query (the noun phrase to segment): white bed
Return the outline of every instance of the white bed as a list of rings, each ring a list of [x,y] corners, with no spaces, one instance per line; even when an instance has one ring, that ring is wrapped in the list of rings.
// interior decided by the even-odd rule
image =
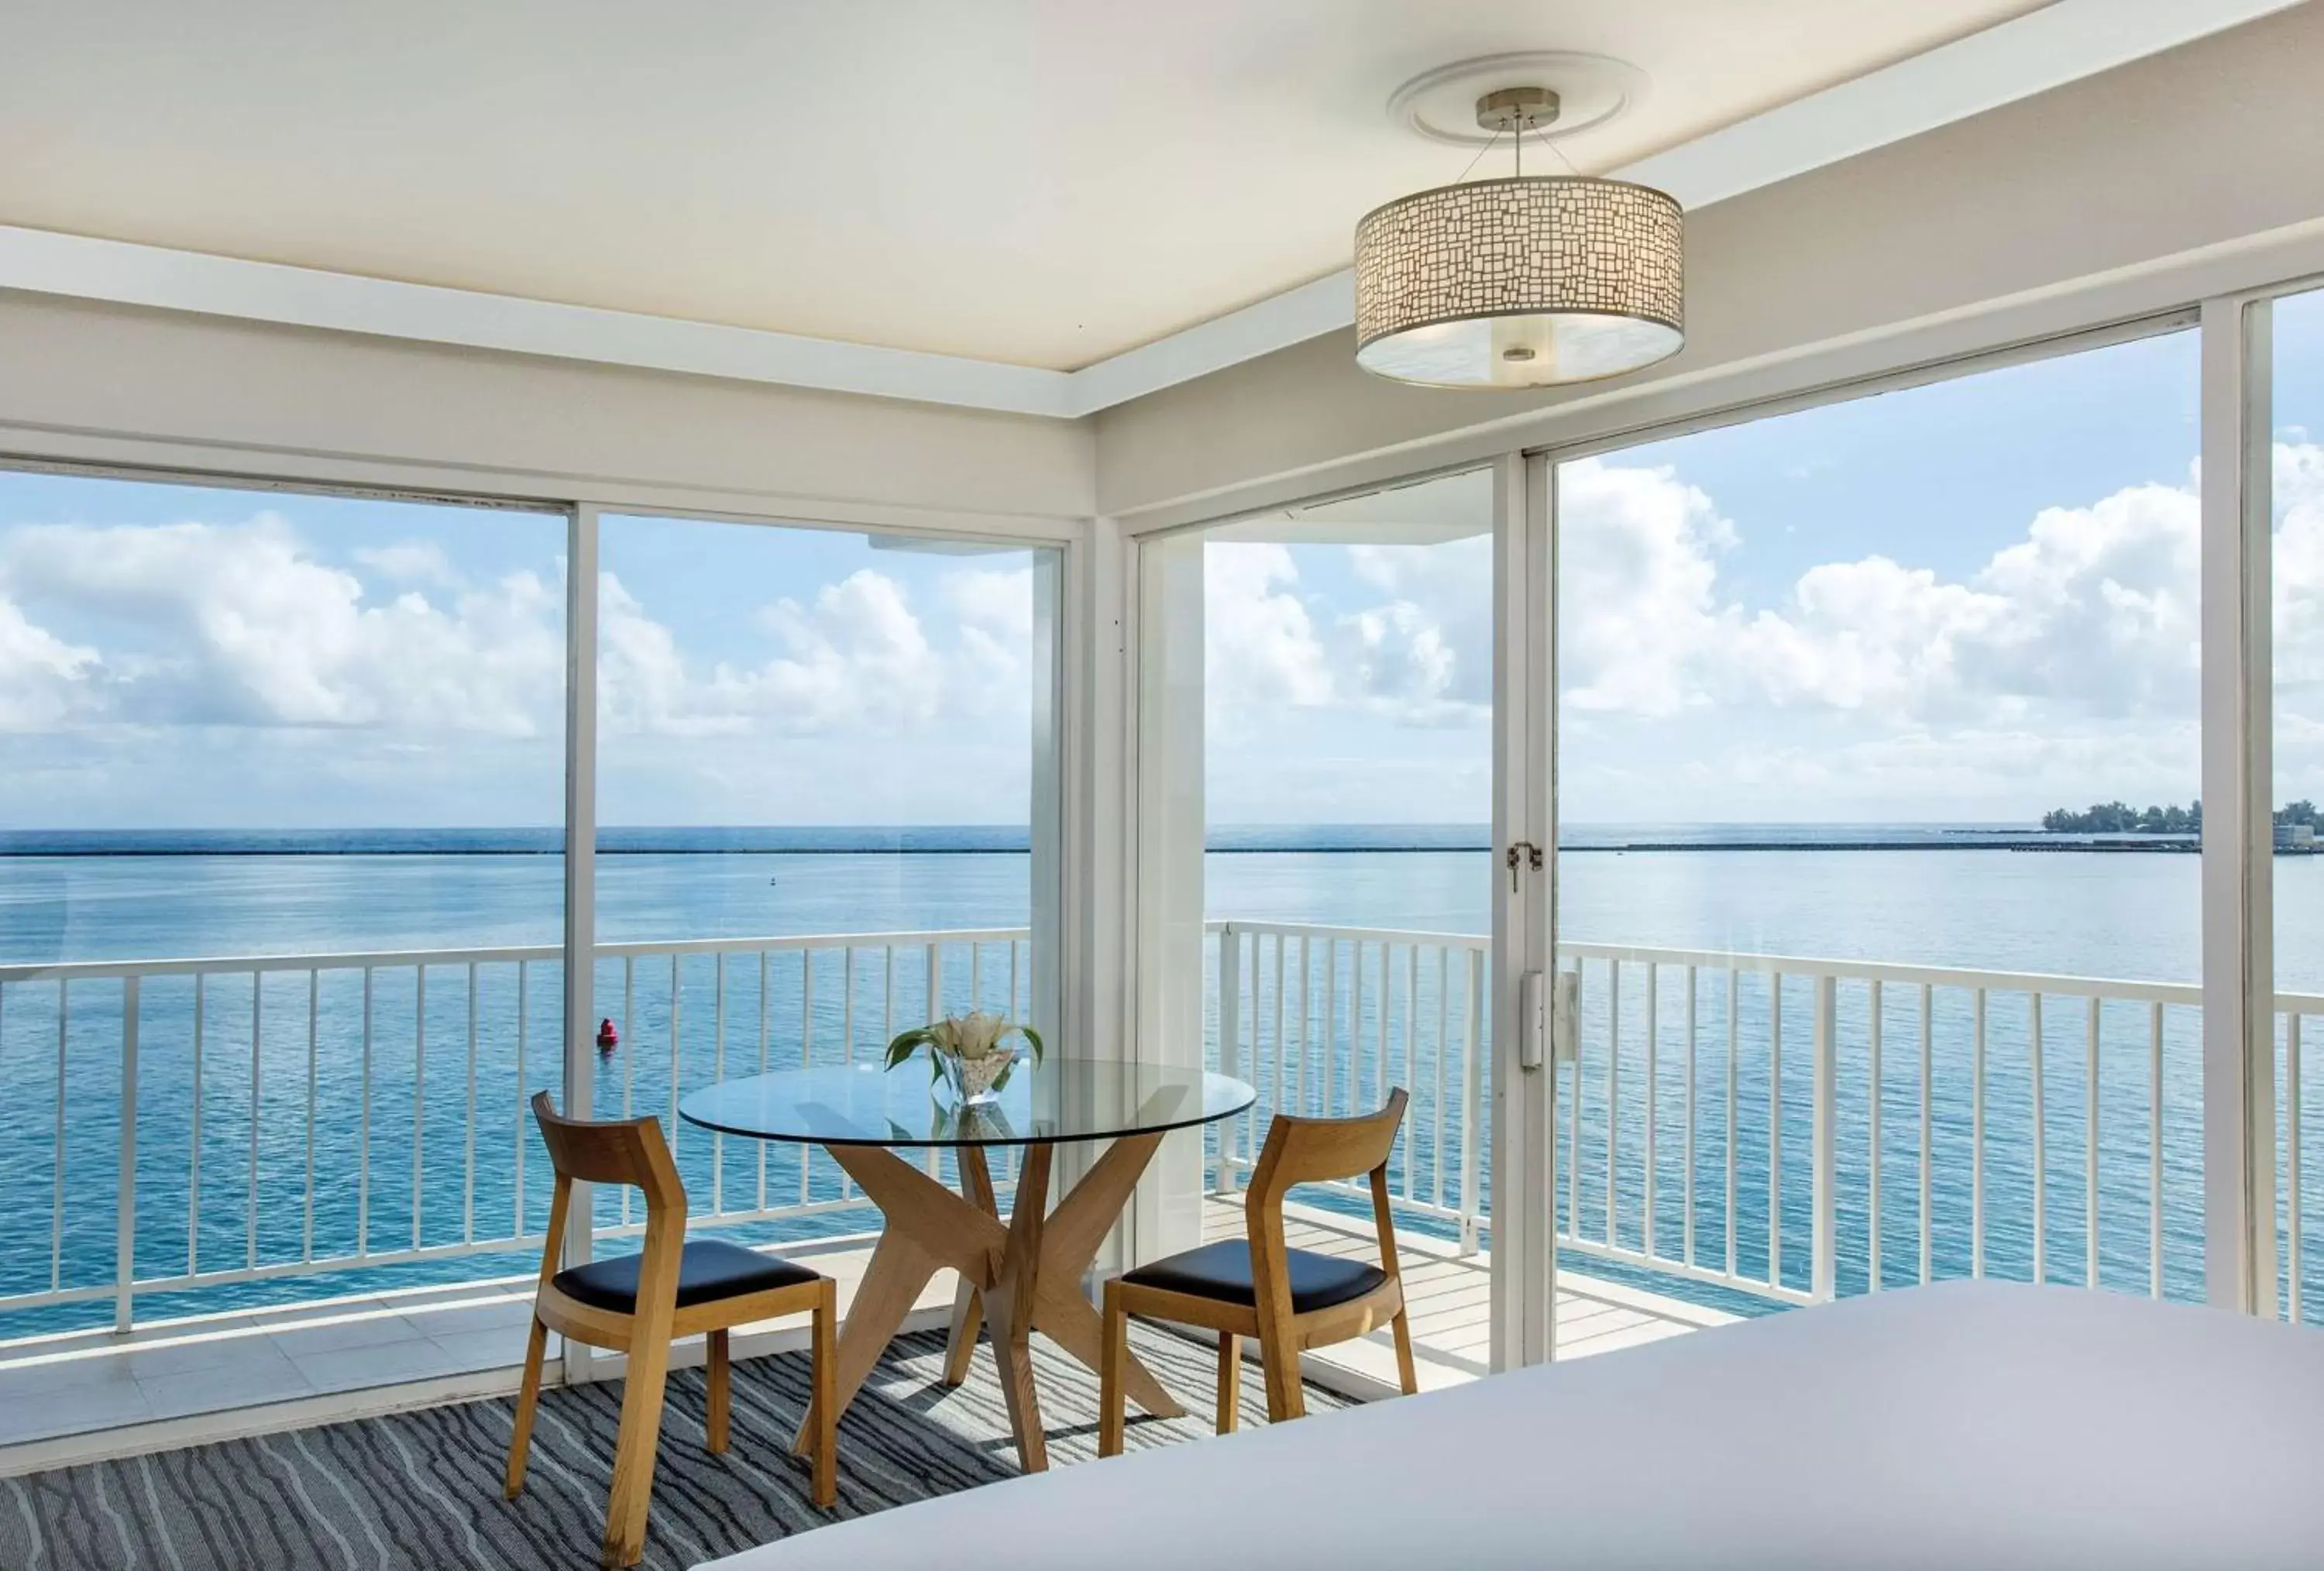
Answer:
[[[1867,1567],[2324,1566],[2324,1335],[2210,1310],[2076,1289],[1961,1282],[1845,1301],[1444,1391],[1010,1481],[823,1529],[715,1563],[717,1571],[978,1566],[1117,1571],[1254,1565],[1278,1566]]]

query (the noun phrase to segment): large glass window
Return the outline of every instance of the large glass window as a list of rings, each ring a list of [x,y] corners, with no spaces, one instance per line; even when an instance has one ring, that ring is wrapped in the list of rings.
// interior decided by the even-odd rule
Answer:
[[[134,1296],[138,1317],[220,1308],[510,1268],[457,1252],[521,1232],[521,1096],[558,1078],[567,519],[560,514],[13,472],[0,475],[0,1083],[7,1087],[0,1153],[15,1200],[0,1216],[0,1335],[111,1320],[132,1308],[124,1279],[162,1285]],[[356,1271],[301,1271],[361,1255],[381,1263]]]
[[[716,1215],[753,1240],[862,1232],[879,1219],[820,1152],[704,1133],[673,1116],[676,1099],[715,1080],[770,1068],[876,1062],[894,1032],[973,1007],[1046,1024],[1055,1006],[1037,984],[1037,920],[1049,920],[1054,871],[1049,708],[1053,701],[1056,552],[798,528],[610,515],[600,522],[596,1012],[603,1034],[594,1093],[600,1115],[663,1114],[697,1215]],[[641,1224],[623,1197],[600,1196],[602,1224]]]
[[[1426,1382],[1484,1372],[1489,1362],[1488,1278],[1480,1249],[1489,1243],[1489,998],[1493,488],[1489,471],[1440,477],[1246,522],[1167,549],[1200,552],[1199,613],[1203,651],[1201,778],[1208,1011],[1215,1062],[1259,1086],[1259,1108],[1213,1139],[1215,1187],[1231,1190],[1276,1111],[1340,1116],[1373,1109],[1397,1085],[1413,1096],[1391,1178],[1416,1274],[1438,1313],[1419,1319],[1415,1335]],[[1304,1222],[1318,1247],[1347,1247],[1370,1226],[1370,1197],[1357,1187],[1303,1191]],[[1327,1353],[1394,1376],[1386,1346],[1360,1342]],[[1212,1205],[1206,1229],[1240,1231],[1239,1208]]]
[[[2185,330],[1678,438],[1559,466],[1561,944],[1580,984],[1579,1055],[1562,1103],[1561,1221],[1571,1284],[1594,1275],[1741,1312],[1941,1277],[1989,1274],[2196,1297],[2202,1293],[2200,1029],[2197,347]]]

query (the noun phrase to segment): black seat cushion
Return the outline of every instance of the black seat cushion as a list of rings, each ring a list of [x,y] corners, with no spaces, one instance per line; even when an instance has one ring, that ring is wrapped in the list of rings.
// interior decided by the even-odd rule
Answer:
[[[1254,1304],[1255,1296],[1250,1249],[1246,1240],[1229,1239],[1185,1252],[1126,1273],[1122,1280],[1130,1284],[1227,1302]],[[1388,1280],[1381,1268],[1357,1261],[1291,1248],[1285,1251],[1294,1312],[1302,1314],[1360,1298]]]
[[[818,1274],[807,1267],[727,1243],[706,1240],[686,1243],[682,1250],[676,1303],[680,1308],[813,1281]],[[642,1255],[630,1254],[596,1261],[561,1271],[553,1280],[553,1286],[573,1299],[589,1307],[622,1314],[633,1313]]]

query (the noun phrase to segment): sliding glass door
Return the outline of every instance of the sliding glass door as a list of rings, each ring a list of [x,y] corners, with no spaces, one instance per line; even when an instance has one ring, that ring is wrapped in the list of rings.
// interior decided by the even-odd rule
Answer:
[[[1395,1086],[1412,1097],[1389,1178],[1408,1269],[1427,1284],[1431,1313],[1416,1337],[1424,1385],[1483,1373],[1489,1364],[1494,1041],[1491,1022],[1494,473],[1477,469],[1269,513],[1140,548],[1141,1036],[1257,1086],[1259,1105],[1163,1169],[1175,1195],[1210,1203],[1168,1205],[1163,1236],[1138,1241],[1142,1255],[1243,1226],[1236,1195],[1277,1113],[1339,1117],[1376,1109]],[[1303,1188],[1292,1232],[1311,1247],[1348,1250],[1370,1235],[1370,1199],[1362,1183]],[[1386,1335],[1317,1354],[1376,1380],[1395,1379]]]
[[[1567,977],[1558,1212],[1567,1294],[1617,1303],[1560,1337],[1567,1356],[1672,1333],[1712,1314],[1748,1314],[1949,1277],[1994,1276],[2200,1299],[2204,1290],[2197,335],[2181,329],[1562,462],[1555,469],[1560,964]]]

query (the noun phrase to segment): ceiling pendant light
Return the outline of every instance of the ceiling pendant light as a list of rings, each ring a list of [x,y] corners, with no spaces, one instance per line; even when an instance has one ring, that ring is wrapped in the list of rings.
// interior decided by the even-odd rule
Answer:
[[[1559,95],[1545,88],[1519,86],[1489,93],[1475,101],[1478,125],[1494,135],[1509,134],[1517,154],[1515,175],[1425,189],[1378,208],[1360,220],[1355,234],[1358,362],[1365,370],[1389,379],[1434,387],[1491,389],[1541,387],[1617,376],[1668,357],[1683,345],[1683,210],[1663,191],[1629,182],[1576,175],[1524,176],[1522,137],[1558,117]]]

